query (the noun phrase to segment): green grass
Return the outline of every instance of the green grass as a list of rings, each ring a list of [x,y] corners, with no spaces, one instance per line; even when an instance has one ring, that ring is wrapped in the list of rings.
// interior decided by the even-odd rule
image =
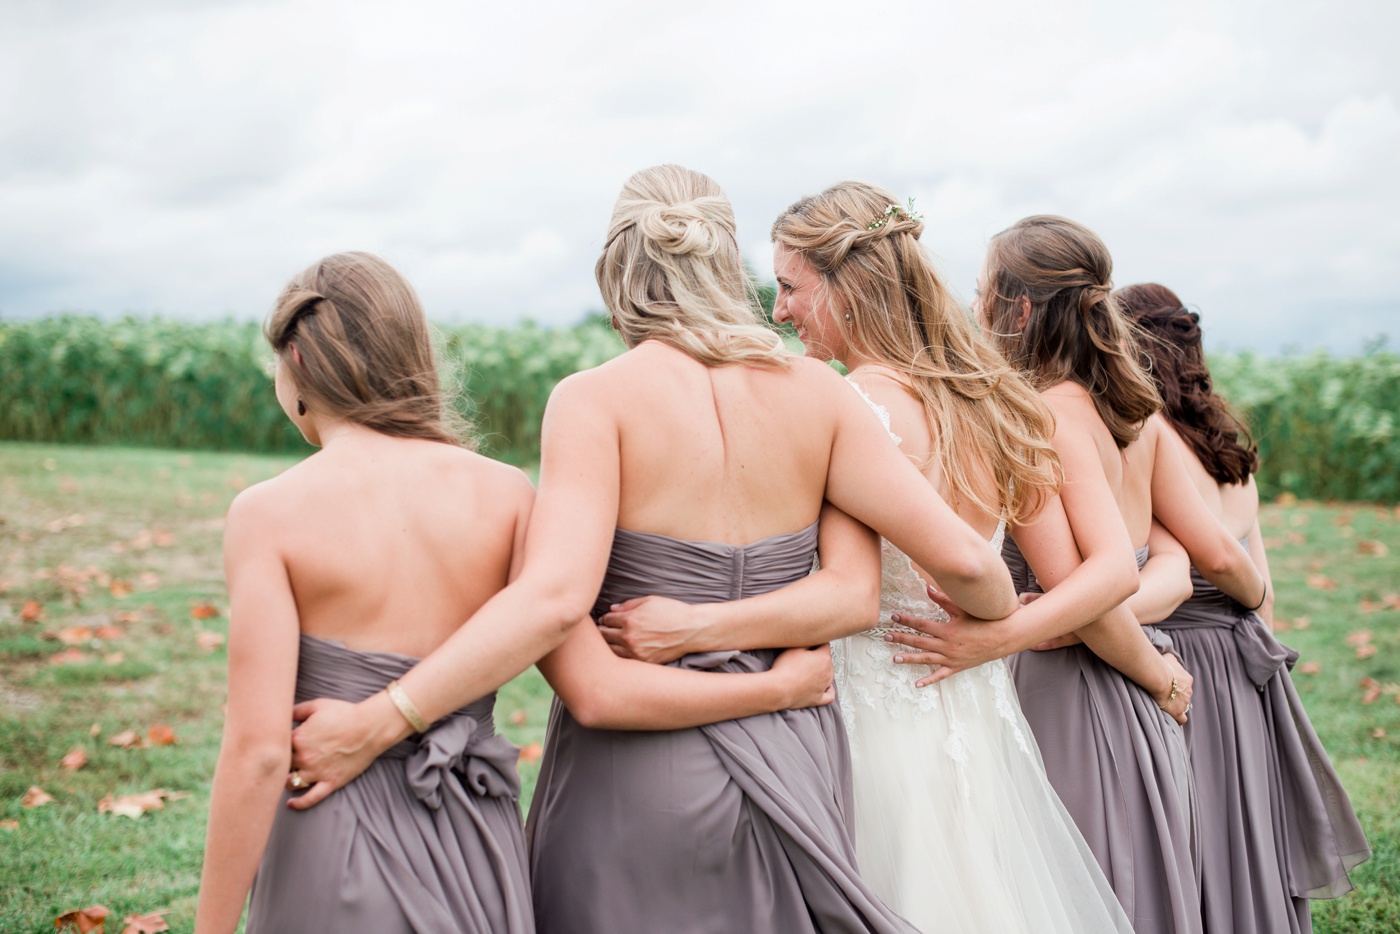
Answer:
[[[207,651],[196,641],[199,631],[224,632],[226,603],[219,559],[221,517],[236,489],[284,470],[294,458],[0,443],[0,820],[17,820],[18,828],[0,833],[0,932],[52,932],[55,915],[101,902],[117,917],[165,908],[173,931],[192,925],[209,788],[221,730],[225,659],[222,647]],[[1281,616],[1293,624],[1281,636],[1319,667],[1316,674],[1294,673],[1299,689],[1362,817],[1377,856],[1354,873],[1358,891],[1340,900],[1313,903],[1318,932],[1400,930],[1400,609],[1362,610],[1400,589],[1400,519],[1392,508],[1296,504],[1268,507],[1264,516]],[[497,710],[500,729],[516,743],[542,742],[550,691],[533,670],[502,689]],[[97,812],[101,797],[157,788],[188,794],[137,820]],[[63,667],[49,662],[66,646],[43,634],[116,623],[122,636],[78,647],[85,661]],[[143,732],[155,723],[172,725],[178,745],[118,750],[106,740],[125,728]],[[60,769],[59,760],[75,746],[85,749],[91,761],[76,773]],[[50,805],[27,811],[20,802],[32,784],[58,799]],[[1360,659],[1347,635],[1369,629],[1376,654]],[[22,622],[24,602],[32,599],[44,604],[43,620]],[[190,608],[207,600],[221,611],[217,618],[194,620]],[[1383,691],[1374,702],[1362,705],[1364,677],[1374,678]],[[132,595],[116,597],[102,575],[134,584]],[[528,763],[521,766],[527,801],[538,767]],[[1382,542],[1386,555],[1357,553],[1362,541]],[[1308,577],[1330,577],[1334,590],[1309,586]]]

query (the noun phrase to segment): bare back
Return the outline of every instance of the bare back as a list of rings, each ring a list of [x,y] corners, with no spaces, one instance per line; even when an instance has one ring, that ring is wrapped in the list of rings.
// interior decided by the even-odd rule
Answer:
[[[770,536],[798,530],[816,521],[821,507],[831,449],[830,414],[820,419],[807,368],[821,365],[795,358],[787,368],[769,369],[738,365],[710,367],[665,344],[651,340],[593,372],[598,382],[595,398],[606,399],[618,429],[620,472],[618,527],[686,539],[745,544]]]
[[[1205,468],[1195,453],[1184,442],[1180,446],[1187,472],[1205,503],[1235,539],[1243,539],[1253,528],[1257,519],[1258,507],[1258,489],[1252,476],[1243,484],[1220,483]],[[1168,424],[1163,423],[1161,430],[1165,432],[1174,432]]]
[[[256,496],[270,545],[278,551],[286,569],[302,633],[342,642],[354,649],[396,652],[415,657],[425,657],[507,583],[534,494],[522,472],[468,451],[437,442],[392,438],[360,427],[278,477],[243,494]]]

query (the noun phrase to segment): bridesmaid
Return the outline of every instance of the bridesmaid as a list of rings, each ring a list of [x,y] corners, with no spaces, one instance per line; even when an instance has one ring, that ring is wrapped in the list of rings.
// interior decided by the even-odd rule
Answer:
[[[1087,228],[1063,218],[1039,215],[1022,220],[992,239],[974,304],[981,325],[1040,391],[1057,416],[1053,443],[1066,473],[1061,498],[1077,541],[1089,553],[1106,552],[1123,562],[1145,563],[1152,522],[1152,453],[1138,443],[1148,419],[1160,404],[1155,388],[1136,360],[1131,330],[1110,294],[1111,257],[1101,240]],[[1022,707],[1041,747],[1050,780],[1090,845],[1138,933],[1201,931],[1198,869],[1194,860],[1195,825],[1189,763],[1182,730],[1149,695],[1080,644],[1048,651],[1020,653],[1010,659]],[[945,604],[954,620],[943,624],[909,623],[934,634],[932,639],[911,636],[908,643],[957,664],[965,634],[976,640],[978,625],[954,605]],[[1020,592],[1039,592],[1041,588],[1015,541],[1008,537],[1004,553]],[[1165,651],[1171,642],[1153,631],[1153,640]]]
[[[439,390],[427,322],[412,287],[385,262],[366,253],[326,257],[292,279],[264,328],[276,357],[276,395],[287,415],[318,452],[275,478],[240,492],[226,516],[225,561],[231,604],[227,720],[214,782],[196,925],[199,934],[235,931],[252,885],[248,930],[429,931],[523,934],[534,930],[518,795],[515,747],[493,732],[491,691],[467,697],[417,740],[389,747],[327,807],[307,814],[279,807],[289,764],[293,701],[328,695],[355,702],[382,690],[438,645],[503,585],[518,557],[533,493],[523,473],[468,451]]]
[[[628,352],[559,384],[551,398],[542,430],[541,480],[521,575],[401,681],[404,692],[428,722],[507,680],[551,647],[564,643],[542,666],[560,694],[531,820],[536,910],[540,931],[641,932],[678,930],[911,931],[859,880],[848,825],[852,807],[847,741],[834,704],[749,716],[707,713],[681,692],[683,682],[756,679],[774,665],[774,649],[696,654],[669,668],[614,657],[596,626],[573,623],[624,598],[654,593],[704,602],[757,595],[804,576],[812,567],[817,519],[825,501],[892,540],[978,614],[997,619],[1014,612],[1016,601],[1007,570],[889,442],[863,403],[827,365],[791,355],[754,314],[728,199],[710,178],[677,166],[660,166],[632,176],[617,201],[596,277]],[[389,699],[376,695],[355,706],[326,700],[299,707],[295,765],[316,785],[297,806],[311,806],[363,769],[378,751],[409,734],[409,724]],[[599,728],[625,724],[632,733]]]
[[[1221,591],[1192,568],[1192,596],[1161,623],[1196,679],[1195,709],[1186,729],[1199,808],[1212,819],[1201,823],[1202,902],[1207,933],[1267,934],[1311,930],[1308,898],[1334,898],[1352,889],[1347,873],[1371,852],[1344,790],[1302,706],[1288,672],[1298,655],[1279,643],[1271,631],[1272,595],[1251,609]],[[1230,533],[1244,543],[1267,579],[1268,567],[1258,520],[1258,494],[1253,477],[1259,462],[1247,431],[1213,390],[1202,346],[1198,315],[1185,309],[1176,295],[1162,285],[1150,284],[1125,287],[1116,296],[1144,333],[1143,350],[1152,360],[1151,372],[1162,397],[1169,442],[1180,450],[1195,487]]]

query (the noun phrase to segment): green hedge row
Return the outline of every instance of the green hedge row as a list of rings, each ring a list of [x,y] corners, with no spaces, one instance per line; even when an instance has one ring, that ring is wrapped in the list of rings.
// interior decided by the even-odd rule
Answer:
[[[279,410],[268,379],[270,355],[252,322],[186,323],[168,319],[126,318],[112,322],[68,314],[25,322],[0,322],[0,439],[274,452],[303,450],[304,443]],[[1400,492],[1400,355],[1379,347],[1357,357],[1337,357],[1322,353],[1270,359],[1246,353],[1212,358],[1217,386],[1242,412],[1255,431],[1264,466],[1259,480],[1266,497],[1286,492],[1308,498],[1397,502]],[[608,360],[622,349],[617,338],[597,316],[572,328],[546,328],[530,323],[508,328],[466,325],[439,328],[447,377],[463,390],[463,412],[475,422],[486,451],[521,464],[537,459],[540,421],[549,392],[563,376]]]

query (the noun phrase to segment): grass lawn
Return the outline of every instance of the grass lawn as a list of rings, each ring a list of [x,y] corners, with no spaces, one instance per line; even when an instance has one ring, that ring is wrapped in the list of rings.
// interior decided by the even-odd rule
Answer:
[[[173,931],[192,926],[210,781],[223,719],[226,609],[219,554],[223,512],[238,489],[285,469],[288,458],[0,443],[0,879],[0,932],[51,932],[56,915],[99,902],[111,908],[114,922],[130,914],[164,910]],[[1264,517],[1285,639],[1303,653],[1295,679],[1368,831],[1376,856],[1353,875],[1359,891],[1337,901],[1313,903],[1317,931],[1400,931],[1400,597],[1385,599],[1400,589],[1400,517],[1393,508],[1292,504],[1268,507]],[[533,669],[502,690],[497,710],[500,729],[519,745],[542,741],[550,693]],[[155,790],[177,793],[163,807],[135,818],[98,811],[103,798]],[[32,809],[22,805],[30,786],[40,787],[55,801]],[[149,740],[151,727],[170,726],[177,743],[164,745]],[[130,749],[110,743],[130,729],[146,741]],[[520,766],[528,798],[538,765],[527,761]],[[78,749],[88,761],[73,771],[60,762]]]

